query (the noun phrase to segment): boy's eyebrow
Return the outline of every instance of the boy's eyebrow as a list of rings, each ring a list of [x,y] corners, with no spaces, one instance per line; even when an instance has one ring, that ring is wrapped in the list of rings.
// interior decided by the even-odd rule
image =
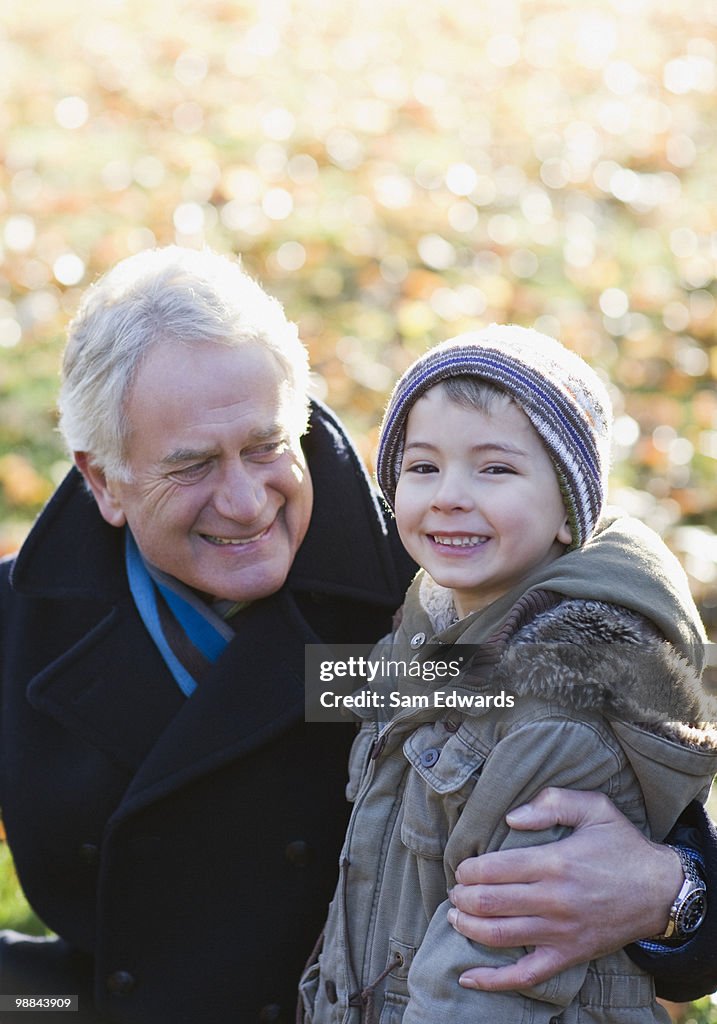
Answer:
[[[527,456],[527,451],[507,443],[491,442],[486,442],[471,446],[471,450],[477,452],[494,451],[521,456]],[[419,448],[434,451],[438,451],[440,447],[431,443],[418,440],[410,443],[405,446],[404,451],[408,451],[415,448]]]

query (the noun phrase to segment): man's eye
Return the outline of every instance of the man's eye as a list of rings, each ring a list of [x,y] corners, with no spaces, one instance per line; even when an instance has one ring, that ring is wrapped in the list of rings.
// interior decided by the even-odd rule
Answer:
[[[181,483],[190,483],[201,479],[208,473],[211,463],[209,459],[204,461],[192,464],[175,470],[170,474],[171,478]]]
[[[255,446],[251,448],[249,455],[253,460],[261,462],[264,461],[269,462],[280,456],[288,448],[288,443],[284,438],[264,444]]]

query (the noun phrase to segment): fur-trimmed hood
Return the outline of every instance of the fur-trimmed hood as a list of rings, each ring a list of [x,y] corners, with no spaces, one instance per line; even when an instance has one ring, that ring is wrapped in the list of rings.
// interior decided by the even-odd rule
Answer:
[[[550,592],[569,599],[604,601],[635,612],[653,624],[659,633],[700,672],[704,664],[707,638],[682,567],[657,534],[638,520],[613,509],[601,521],[594,535],[587,544],[534,571],[527,579],[470,619],[476,630],[476,642],[483,642],[499,631],[521,595],[537,590]],[[425,603],[428,610],[423,628],[432,634],[449,628],[455,613],[450,592],[446,591],[443,596],[436,594],[433,603]],[[416,584],[420,586],[425,573],[419,573]]]
[[[412,621],[423,622],[426,614],[437,632],[433,639],[441,643],[476,645],[478,653],[461,680],[461,685],[503,690],[524,701],[534,698],[557,705],[571,713],[597,712],[609,720],[641,785],[653,834],[666,834],[678,808],[706,795],[705,778],[717,773],[717,702],[705,693],[699,674],[644,616],[604,601],[565,599],[548,591],[531,591],[517,600],[499,632],[481,644],[479,616],[456,621],[451,593],[422,572],[408,593],[401,630],[413,631]]]
[[[639,614],[605,601],[565,599],[548,591],[531,592],[545,598],[535,614],[521,597],[508,615],[508,629],[502,629],[502,656],[492,678],[522,695],[532,694],[580,709],[590,708],[643,722],[678,721],[693,724],[717,721],[717,703],[706,694],[696,669],[660,635],[655,625]],[[417,576],[418,601],[431,620],[437,639],[449,633],[451,643],[480,644],[476,619],[467,616],[463,629],[457,619],[451,591],[437,584],[425,571]],[[629,684],[620,684],[626,661],[631,665]]]

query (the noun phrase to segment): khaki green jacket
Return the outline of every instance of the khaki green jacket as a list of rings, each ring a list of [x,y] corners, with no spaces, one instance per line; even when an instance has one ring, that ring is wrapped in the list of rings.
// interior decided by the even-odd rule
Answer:
[[[421,573],[408,592],[400,625],[381,650],[395,660],[418,658],[426,641],[480,645],[476,662],[449,687],[437,682],[431,686],[472,699],[468,709],[407,708],[365,721],[352,750],[348,794],[355,804],[340,861],[340,879],[330,910],[321,954],[304,975],[301,994],[305,1024],[454,1024],[540,1022],[635,1024],[669,1020],[654,1000],[653,982],[622,951],[569,969],[548,982],[520,992],[490,993],[462,989],[456,979],[472,966],[501,966],[523,955],[524,949],[489,949],[462,937],[447,922],[447,889],[453,885],[456,866],[466,857],[495,850],[549,842],[564,834],[558,828],[536,833],[512,831],[505,822],[506,811],[532,798],[547,784],[603,792],[650,838],[662,840],[686,804],[705,795],[717,768],[717,734],[700,723],[707,714],[697,672],[676,648],[700,627],[685,624],[693,612],[649,571],[622,588],[622,605],[562,595],[554,583],[571,577],[570,554],[556,562],[560,575],[529,582],[524,593],[507,597],[504,614],[487,626],[481,613],[451,625],[450,594]],[[657,619],[667,615],[672,603],[674,643],[668,643],[644,616],[649,607]],[[610,563],[595,545],[591,571],[608,571]],[[696,644],[687,653],[699,661]]]

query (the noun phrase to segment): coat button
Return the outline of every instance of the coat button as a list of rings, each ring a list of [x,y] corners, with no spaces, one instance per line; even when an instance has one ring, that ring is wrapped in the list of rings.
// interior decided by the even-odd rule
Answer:
[[[285,855],[288,862],[294,866],[302,868],[307,866],[313,858],[313,850],[309,843],[301,840],[297,840],[289,843],[285,850]]]
[[[260,1024],[273,1024],[280,1021],[282,1016],[281,1006],[277,1004],[266,1004],[260,1011],[258,1021],[259,1019]]]
[[[99,858],[99,849],[95,844],[89,843],[84,843],[79,847],[78,854],[80,859],[85,865],[92,866],[96,864]]]
[[[136,980],[132,974],[123,970],[118,970],[109,975],[106,982],[109,992],[116,995],[124,995],[128,994],[135,988]]]
[[[425,767],[431,767],[436,764],[440,756],[440,751],[435,748],[428,748],[420,754],[420,763]]]
[[[457,732],[460,727],[460,722],[455,721],[451,719],[446,719],[444,722],[444,726],[447,732],[452,733]]]
[[[411,648],[416,649],[420,647],[425,643],[426,639],[426,634],[423,632],[419,632],[414,634],[410,641]]]
[[[328,978],[325,983],[325,991],[328,1002],[333,1005],[338,1001],[338,996],[337,987],[334,981]]]

